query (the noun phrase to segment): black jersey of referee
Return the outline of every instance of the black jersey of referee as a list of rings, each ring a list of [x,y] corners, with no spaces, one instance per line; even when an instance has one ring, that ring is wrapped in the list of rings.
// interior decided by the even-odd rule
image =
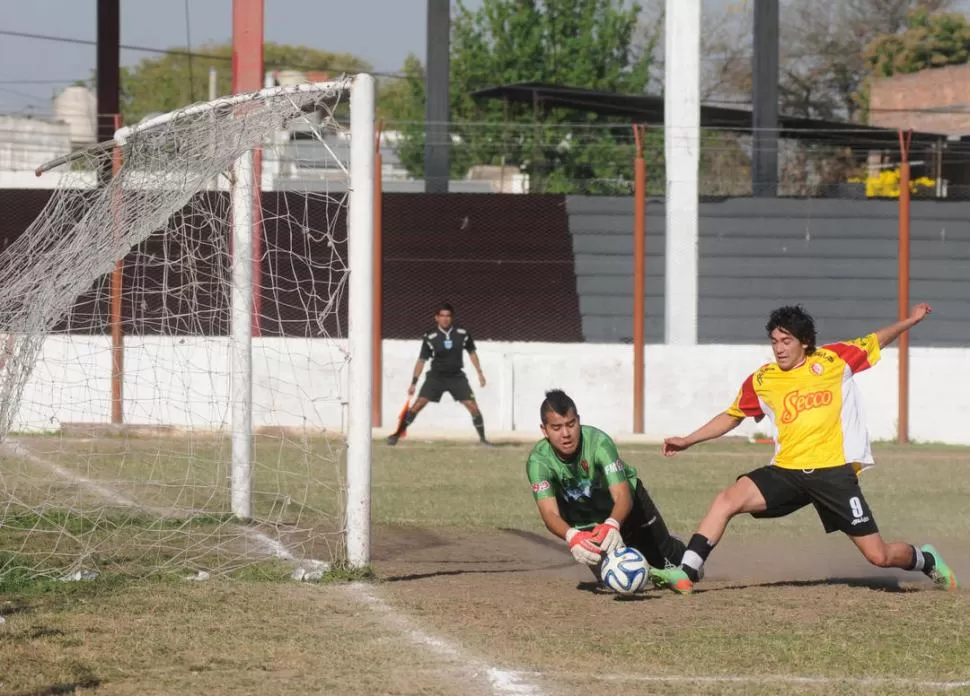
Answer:
[[[420,359],[426,361],[430,360],[429,374],[447,376],[463,374],[463,351],[475,352],[475,345],[471,335],[466,329],[453,325],[446,330],[437,327],[423,335]]]

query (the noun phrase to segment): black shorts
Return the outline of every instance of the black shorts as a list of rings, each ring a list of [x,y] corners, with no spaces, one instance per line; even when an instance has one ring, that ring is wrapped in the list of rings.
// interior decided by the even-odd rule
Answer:
[[[810,470],[787,469],[772,465],[760,468],[743,475],[753,481],[765,499],[767,507],[765,511],[751,514],[757,518],[776,518],[785,516],[810,504],[814,506],[826,532],[841,531],[850,536],[857,537],[877,533],[878,529],[874,516],[862,492],[855,469],[851,464]]]
[[[426,399],[431,402],[438,403],[444,393],[448,392],[456,402],[472,401],[475,397],[467,378],[464,374],[450,375],[437,375],[429,373],[424,382],[417,397]]]
[[[659,510],[641,481],[637,480],[633,498],[633,508],[621,528],[620,532],[625,544],[640,551],[652,567],[663,568],[667,565],[679,565],[686,548],[682,540],[671,535]]]

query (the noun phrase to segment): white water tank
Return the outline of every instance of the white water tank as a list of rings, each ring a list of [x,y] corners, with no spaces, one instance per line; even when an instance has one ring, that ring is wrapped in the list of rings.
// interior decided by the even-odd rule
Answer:
[[[277,83],[281,86],[290,86],[305,83],[308,81],[306,72],[295,70],[281,70],[277,72],[276,77]]]
[[[54,114],[57,119],[68,124],[69,128],[70,138],[73,144],[90,144],[96,142],[97,132],[97,99],[93,92],[85,86],[74,85],[66,88],[54,98],[53,103]]]

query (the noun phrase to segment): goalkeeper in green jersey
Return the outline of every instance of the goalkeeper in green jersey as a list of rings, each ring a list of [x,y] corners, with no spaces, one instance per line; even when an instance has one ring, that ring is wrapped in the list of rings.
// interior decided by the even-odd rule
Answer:
[[[544,438],[534,446],[528,458],[527,473],[540,515],[548,530],[566,541],[575,560],[590,566],[597,575],[603,553],[622,546],[634,547],[641,552],[651,567],[660,568],[679,565],[685,550],[684,542],[670,534],[659,511],[633,468],[622,461],[610,436],[595,427],[581,424],[574,401],[560,389],[547,392],[540,410]]]

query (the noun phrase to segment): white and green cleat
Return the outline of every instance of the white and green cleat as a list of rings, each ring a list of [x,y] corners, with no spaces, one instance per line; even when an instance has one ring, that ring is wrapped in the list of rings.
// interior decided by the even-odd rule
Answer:
[[[955,574],[951,568],[944,562],[939,552],[931,544],[925,544],[919,548],[924,553],[928,553],[932,555],[935,561],[934,568],[930,571],[929,576],[936,585],[947,590],[956,590],[958,587],[958,582]]]

